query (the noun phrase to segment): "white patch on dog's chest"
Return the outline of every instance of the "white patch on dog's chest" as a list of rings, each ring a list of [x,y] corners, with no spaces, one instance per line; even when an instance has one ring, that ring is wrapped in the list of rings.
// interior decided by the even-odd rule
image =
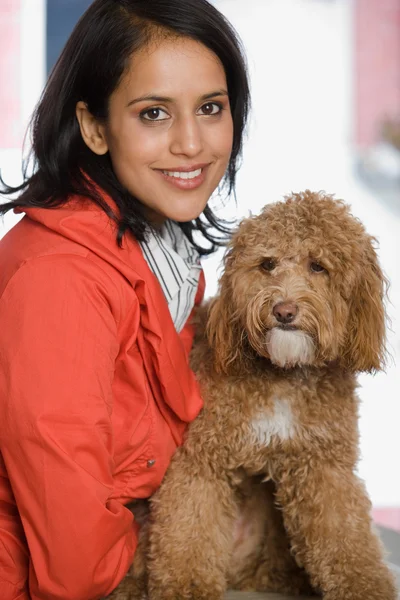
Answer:
[[[295,433],[295,425],[293,415],[289,401],[285,399],[275,399],[274,402],[273,410],[268,412],[258,413],[256,417],[250,423],[252,432],[252,436],[258,444],[267,445],[270,443],[272,437],[276,436],[279,440],[284,441],[293,437]]]

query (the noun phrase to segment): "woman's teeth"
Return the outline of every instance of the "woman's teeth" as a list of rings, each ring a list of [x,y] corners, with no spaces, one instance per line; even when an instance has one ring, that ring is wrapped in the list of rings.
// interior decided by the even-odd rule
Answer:
[[[177,172],[163,171],[164,174],[169,176],[172,177],[184,179],[192,179],[199,176],[202,171],[201,167],[200,169],[190,172]]]

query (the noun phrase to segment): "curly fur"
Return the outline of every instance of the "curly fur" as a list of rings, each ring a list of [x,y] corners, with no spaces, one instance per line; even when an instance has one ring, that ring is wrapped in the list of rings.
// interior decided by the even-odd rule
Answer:
[[[381,545],[372,528],[369,501],[363,484],[355,474],[358,452],[358,402],[355,393],[357,372],[380,370],[384,360],[385,317],[383,303],[385,282],[373,246],[374,241],[344,203],[329,196],[307,191],[266,207],[260,215],[242,221],[227,253],[218,296],[199,311],[196,342],[191,359],[201,385],[206,407],[190,426],[185,444],[175,455],[162,485],[151,501],[150,541],[138,560],[142,565],[144,555],[148,563],[148,592],[151,600],[221,600],[227,588],[316,594],[330,600],[395,600],[396,592],[392,576],[383,561]],[[289,323],[279,321],[276,310],[281,306],[295,310]],[[133,591],[117,591],[114,597],[123,600],[139,597]]]

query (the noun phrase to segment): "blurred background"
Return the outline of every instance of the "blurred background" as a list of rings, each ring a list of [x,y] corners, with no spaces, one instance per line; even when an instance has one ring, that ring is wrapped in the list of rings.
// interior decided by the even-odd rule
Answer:
[[[390,361],[386,373],[360,377],[361,419],[361,458],[358,471],[365,481],[373,503],[376,522],[400,530],[400,304],[400,0],[213,0],[214,4],[229,18],[241,36],[247,53],[252,84],[253,110],[237,187],[237,201],[219,209],[223,216],[239,218],[258,211],[267,203],[276,201],[292,191],[323,190],[345,200],[379,242],[381,263],[391,284],[388,311],[392,322],[389,338]],[[7,183],[16,184],[21,181],[21,163],[25,131],[48,74],[75,23],[91,1],[87,0],[0,0],[0,169]],[[208,295],[215,294],[222,253],[204,261]],[[0,238],[16,222],[17,216],[8,214],[0,225]],[[24,152],[30,150],[27,137]]]

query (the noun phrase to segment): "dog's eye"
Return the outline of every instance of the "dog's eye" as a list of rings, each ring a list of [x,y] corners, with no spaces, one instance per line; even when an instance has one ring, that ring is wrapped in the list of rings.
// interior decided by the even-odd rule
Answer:
[[[267,258],[261,263],[261,267],[265,270],[268,271],[272,271],[276,266],[276,260],[272,258]]]
[[[326,271],[326,269],[320,264],[316,262],[311,262],[310,265],[310,269],[312,272],[319,273]]]

